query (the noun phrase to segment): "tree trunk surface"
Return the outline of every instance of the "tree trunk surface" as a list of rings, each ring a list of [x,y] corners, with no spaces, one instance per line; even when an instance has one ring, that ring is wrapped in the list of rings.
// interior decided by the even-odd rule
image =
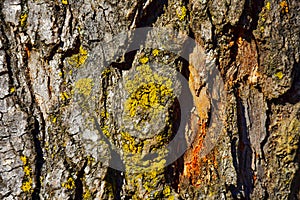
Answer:
[[[0,6],[0,199],[300,199],[300,2],[296,0],[259,0],[255,1],[195,0],[178,1],[172,0],[120,0],[1,0]]]

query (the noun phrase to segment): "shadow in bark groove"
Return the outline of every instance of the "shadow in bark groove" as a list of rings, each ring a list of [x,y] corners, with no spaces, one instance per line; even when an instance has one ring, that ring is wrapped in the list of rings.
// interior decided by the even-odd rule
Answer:
[[[259,18],[259,14],[261,11],[264,5],[264,1],[260,0],[254,2],[250,0],[246,0],[245,3],[243,11],[237,24],[237,25],[233,26],[230,24],[226,24],[223,28],[223,34],[225,35],[231,32],[232,29],[233,33],[233,37],[232,40],[237,41],[239,37],[241,37],[247,41],[249,42],[252,40],[254,40],[256,44],[256,41],[255,36],[254,38],[253,32],[257,27]],[[238,53],[238,44],[235,42],[233,46],[231,47],[230,52],[230,60],[226,67],[224,69],[226,72],[235,61]],[[259,59],[258,46],[257,48],[257,52],[258,56],[257,60],[259,65]]]
[[[38,136],[40,133],[40,128],[39,121],[35,118],[34,120],[33,129],[31,133],[33,138],[34,145],[36,154],[35,169],[36,183],[36,187],[35,187],[32,195],[32,199],[37,200],[41,199],[40,198],[39,196],[41,188],[41,183],[40,179],[43,165],[44,161],[43,156],[43,151],[41,145],[41,143],[38,137]]]
[[[82,179],[84,176],[84,171],[87,165],[88,161],[87,158],[83,166],[79,172],[78,171],[77,177],[75,181],[75,188],[76,186],[75,193],[75,200],[79,200],[83,199],[83,186]]]
[[[287,103],[294,105],[300,102],[300,63],[295,63],[293,69],[292,74],[293,78],[293,82],[291,88],[285,93],[276,99],[272,100],[275,104],[284,105]]]
[[[93,117],[93,118],[95,122],[96,129],[97,129],[99,134],[104,141],[108,146],[110,153],[111,157],[110,162],[110,166],[117,166],[122,170],[123,170],[124,172],[125,168],[124,164],[120,156],[113,148],[111,143],[108,138],[104,135],[102,131],[99,123],[98,122],[96,117]]]
[[[184,164],[183,155],[174,162],[166,167],[164,171],[164,175],[166,179],[166,182],[171,185],[171,186],[175,191],[179,191],[178,190],[179,179],[180,175],[183,171]],[[181,111],[179,102],[176,97],[176,99],[174,101],[173,107],[168,111],[172,113],[171,121],[172,125],[172,137],[169,139],[172,140],[176,133],[179,134],[183,134],[181,133],[177,133],[178,129],[179,130],[181,118]],[[183,146],[178,143],[179,148],[183,148]],[[185,143],[186,146],[186,141],[179,141]]]
[[[137,51],[137,50],[133,51],[130,52],[126,53],[125,53],[124,57],[125,61],[123,62],[112,62],[111,65],[113,68],[117,68],[120,72],[121,74],[122,72],[122,70],[129,70],[132,66],[132,64],[136,55]]]
[[[171,164],[166,167],[165,170],[164,174],[166,178],[166,182],[177,192],[179,191],[180,177],[182,173],[183,175],[184,165],[184,157],[185,153],[182,155]],[[172,113],[172,132],[174,137],[176,133],[177,134],[181,134],[181,138],[184,140],[178,141],[178,148],[187,148],[187,143],[185,135],[184,137],[185,132],[178,132],[180,126],[182,121],[187,123],[187,119],[183,120],[181,120],[182,114],[180,104],[177,98],[176,98],[173,105],[171,113]],[[175,62],[175,66],[179,66],[180,62],[182,64],[182,68],[176,70],[179,70],[182,75],[186,80],[188,82],[190,74],[189,67],[189,62],[183,58],[189,58],[189,56],[188,55],[192,53],[193,49],[196,46],[189,44],[183,44],[183,53]],[[191,110],[193,105],[188,105],[191,107],[189,108],[185,108],[183,109]],[[181,149],[177,149],[178,152],[181,152]],[[171,140],[173,139],[172,137]]]
[[[266,120],[265,125],[266,135],[265,137],[260,144],[260,148],[262,153],[262,159],[266,159],[265,158],[264,146],[267,144],[269,136],[270,136],[270,132],[269,128],[271,123],[270,118],[270,117],[272,113],[271,114],[271,109],[270,102],[268,101],[266,101],[267,106],[266,115]]]
[[[121,171],[116,170],[109,167],[108,168],[105,178],[105,181],[111,185],[113,191],[114,197],[115,200],[120,200],[121,198],[121,194],[123,182],[124,177],[123,176]]]
[[[237,152],[237,148],[236,144],[238,140],[236,137],[233,137],[231,140],[231,152],[233,160],[233,165],[236,171],[240,170],[239,169],[238,165]]]
[[[251,147],[251,143],[249,137],[246,120],[245,113],[245,108],[242,101],[237,92],[236,96],[237,102],[237,118],[239,134],[238,149],[237,153],[238,159],[238,168],[237,175],[238,173],[237,182],[237,189],[240,191],[244,191],[244,195],[243,195],[245,199],[250,199],[250,195],[253,189],[253,174],[251,166],[252,162],[252,155],[253,153]]]
[[[142,27],[152,26],[152,24],[156,22],[159,17],[164,13],[164,7],[167,7],[168,5],[168,1],[166,0],[163,0],[159,1],[149,1],[151,2],[146,8],[144,11],[145,12],[141,12],[144,5],[142,3],[138,9],[140,10],[138,11],[140,15],[140,16],[138,19],[136,25],[137,28]]]

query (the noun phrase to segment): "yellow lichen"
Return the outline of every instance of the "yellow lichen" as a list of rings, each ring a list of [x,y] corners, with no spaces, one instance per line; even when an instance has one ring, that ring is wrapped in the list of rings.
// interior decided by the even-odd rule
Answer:
[[[56,123],[57,119],[57,117],[53,117],[52,122],[52,123]]]
[[[80,45],[79,52],[80,53],[71,56],[68,61],[69,64],[74,67],[78,67],[77,68],[83,65],[85,62],[88,56],[87,50],[86,50],[81,46]]]
[[[109,131],[109,127],[108,126],[105,126],[101,127],[101,129],[103,133],[106,137],[110,137],[111,135]]]
[[[275,75],[277,78],[281,80],[283,77],[284,76],[282,72],[280,71],[281,72],[277,72]]]
[[[24,175],[22,184],[21,188],[23,192],[31,193],[32,191],[32,184],[31,171],[32,171],[30,167],[28,162],[28,158],[25,156],[21,156],[21,160],[23,163],[23,169]]]
[[[30,176],[31,170],[29,166],[25,166],[24,165],[23,170],[25,174],[25,176]]]
[[[125,110],[129,112],[130,117],[134,117],[137,113],[137,109],[143,112],[154,111],[159,111],[163,109],[166,103],[173,95],[172,84],[171,80],[166,77],[159,76],[156,72],[155,74],[148,65],[137,66],[138,75],[137,73],[133,80],[128,80],[125,86],[128,92],[131,94],[129,98],[125,103]]]
[[[75,182],[73,178],[71,177],[69,178],[68,179],[66,182],[62,183],[62,187],[67,188],[65,189],[71,190],[75,188]]]
[[[106,69],[102,71],[101,75],[103,76],[101,77],[106,77],[111,73],[111,69],[110,68],[106,68]]]
[[[129,133],[125,132],[122,132],[121,134],[123,142],[124,141],[122,146],[124,151],[126,152],[124,153],[135,153],[137,152],[137,148],[136,146],[134,137],[132,137]]]
[[[67,146],[67,143],[65,142],[63,142],[62,146],[65,147]]]
[[[107,119],[109,117],[109,113],[103,110],[103,112],[102,110],[100,114],[101,118]]]
[[[140,63],[145,64],[149,61],[149,58],[147,57],[143,57],[141,58],[140,59]]]
[[[91,156],[89,156],[88,155],[87,160],[88,165],[92,165],[93,162],[95,162],[95,158]]]
[[[132,94],[130,98],[126,101],[125,108],[127,108],[129,111],[131,117],[135,116],[136,114],[137,109],[141,109],[144,111],[149,110],[147,109],[153,108],[158,110],[162,110],[163,107],[167,100],[166,96],[167,97],[170,97],[172,94],[172,89],[168,88],[167,87],[163,85],[159,85],[152,82],[151,82],[147,84],[142,84],[135,93]]]
[[[9,92],[12,93],[16,92],[15,91],[15,87],[11,87]]]
[[[25,166],[27,163],[27,157],[25,156],[21,156],[21,160]]]
[[[79,79],[75,84],[75,89],[79,94],[83,94],[85,96],[89,96],[91,93],[93,86],[93,79],[89,78],[81,78],[83,79]]]
[[[32,180],[30,177],[27,181],[23,182],[21,187],[22,191],[27,192],[31,192],[32,190],[31,191],[32,185]]]
[[[83,199],[86,200],[91,199],[91,197],[92,197],[90,192],[88,189],[83,195]]]
[[[178,8],[176,12],[178,18],[180,19],[178,20],[182,20],[180,21],[184,20],[187,14],[187,10],[185,6],[181,6],[183,7],[180,7],[179,11]]]
[[[70,96],[66,93],[68,92],[64,92],[60,93],[60,96],[61,100],[65,101],[66,100],[70,98]]]
[[[165,186],[163,192],[163,193],[165,196],[169,196],[171,191],[170,187],[169,186]]]
[[[28,15],[26,12],[22,14],[21,13],[20,19],[20,23],[22,27],[24,27],[26,23]]]
[[[125,132],[121,132],[122,149],[124,153],[124,163],[128,171],[134,173],[126,173],[126,182],[134,188],[133,191],[139,191],[146,190],[148,195],[144,198],[157,199],[163,197],[170,197],[171,189],[169,186],[165,187],[161,191],[160,182],[164,177],[163,170],[166,163],[165,156],[168,150],[163,148],[159,149],[169,137],[168,133],[159,133],[150,140],[147,139],[142,141],[135,137],[124,131]],[[125,89],[128,93],[129,98],[125,101],[124,106],[125,113],[130,117],[138,116],[138,114],[154,116],[164,109],[168,102],[168,101],[173,99],[172,81],[169,77],[158,74],[147,65],[146,64],[149,60],[145,60],[143,65],[137,66],[134,74],[130,77],[125,78],[126,82],[125,85]],[[145,159],[144,153],[146,153],[145,149],[150,149],[158,155],[152,159]],[[132,199],[139,199],[139,195],[138,192],[132,195]],[[159,54],[153,50],[151,55],[156,56]]]
[[[153,57],[154,56],[158,56],[159,52],[159,50],[158,49],[154,49],[152,52]]]
[[[68,5],[68,0],[61,0],[62,4],[67,5]]]
[[[267,2],[266,5],[266,9],[269,10],[271,9],[271,5],[270,2]]]

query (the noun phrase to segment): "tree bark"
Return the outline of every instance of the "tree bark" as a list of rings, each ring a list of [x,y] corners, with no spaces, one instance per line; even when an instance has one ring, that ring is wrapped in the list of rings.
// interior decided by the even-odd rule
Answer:
[[[160,1],[146,0],[123,1],[43,0],[1,0],[0,5],[0,157],[0,199],[300,199],[300,62],[300,2],[296,0],[235,1],[216,0],[202,1],[194,0],[184,1],[164,0]],[[178,97],[182,86],[176,78],[177,73],[184,77],[189,90],[186,97]],[[174,53],[164,46],[163,39],[177,38]],[[152,27],[157,29],[148,29],[142,40],[135,30],[142,27]],[[128,51],[139,38],[143,43],[138,50]],[[168,144],[175,140],[178,147],[170,150]],[[159,38],[156,48],[152,48],[154,36]],[[188,41],[194,41],[193,45],[189,45]],[[188,116],[183,115],[188,109]]]

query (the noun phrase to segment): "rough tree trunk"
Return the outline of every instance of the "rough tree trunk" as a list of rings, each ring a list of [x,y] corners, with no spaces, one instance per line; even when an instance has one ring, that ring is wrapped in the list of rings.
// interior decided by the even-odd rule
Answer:
[[[0,199],[300,199],[300,102],[300,2],[296,0],[240,0],[202,0],[177,1],[173,0],[120,0],[1,0],[0,9]],[[156,49],[146,48],[151,41],[146,41],[142,49],[127,53],[128,47],[134,39],[126,41],[124,45],[119,45],[116,37],[123,38],[117,34],[147,26],[160,28],[167,27],[194,39],[199,46],[188,50],[188,61],[162,47]],[[175,97],[177,84],[174,80],[176,73],[181,73],[187,80],[193,100],[187,124],[178,143],[179,149],[186,145],[188,149],[167,167],[164,149],[174,136],[181,119],[179,115],[184,109]],[[203,76],[203,69],[215,66],[218,72],[213,77],[223,84],[219,89],[220,95],[209,89],[209,80]],[[106,57],[117,52],[121,55],[104,63]],[[143,172],[138,164],[150,165],[150,170]],[[116,48],[102,45],[113,39]],[[187,36],[178,42],[184,46]],[[150,63],[156,63],[157,68],[149,68]],[[158,113],[163,113],[166,118],[159,118]]]

